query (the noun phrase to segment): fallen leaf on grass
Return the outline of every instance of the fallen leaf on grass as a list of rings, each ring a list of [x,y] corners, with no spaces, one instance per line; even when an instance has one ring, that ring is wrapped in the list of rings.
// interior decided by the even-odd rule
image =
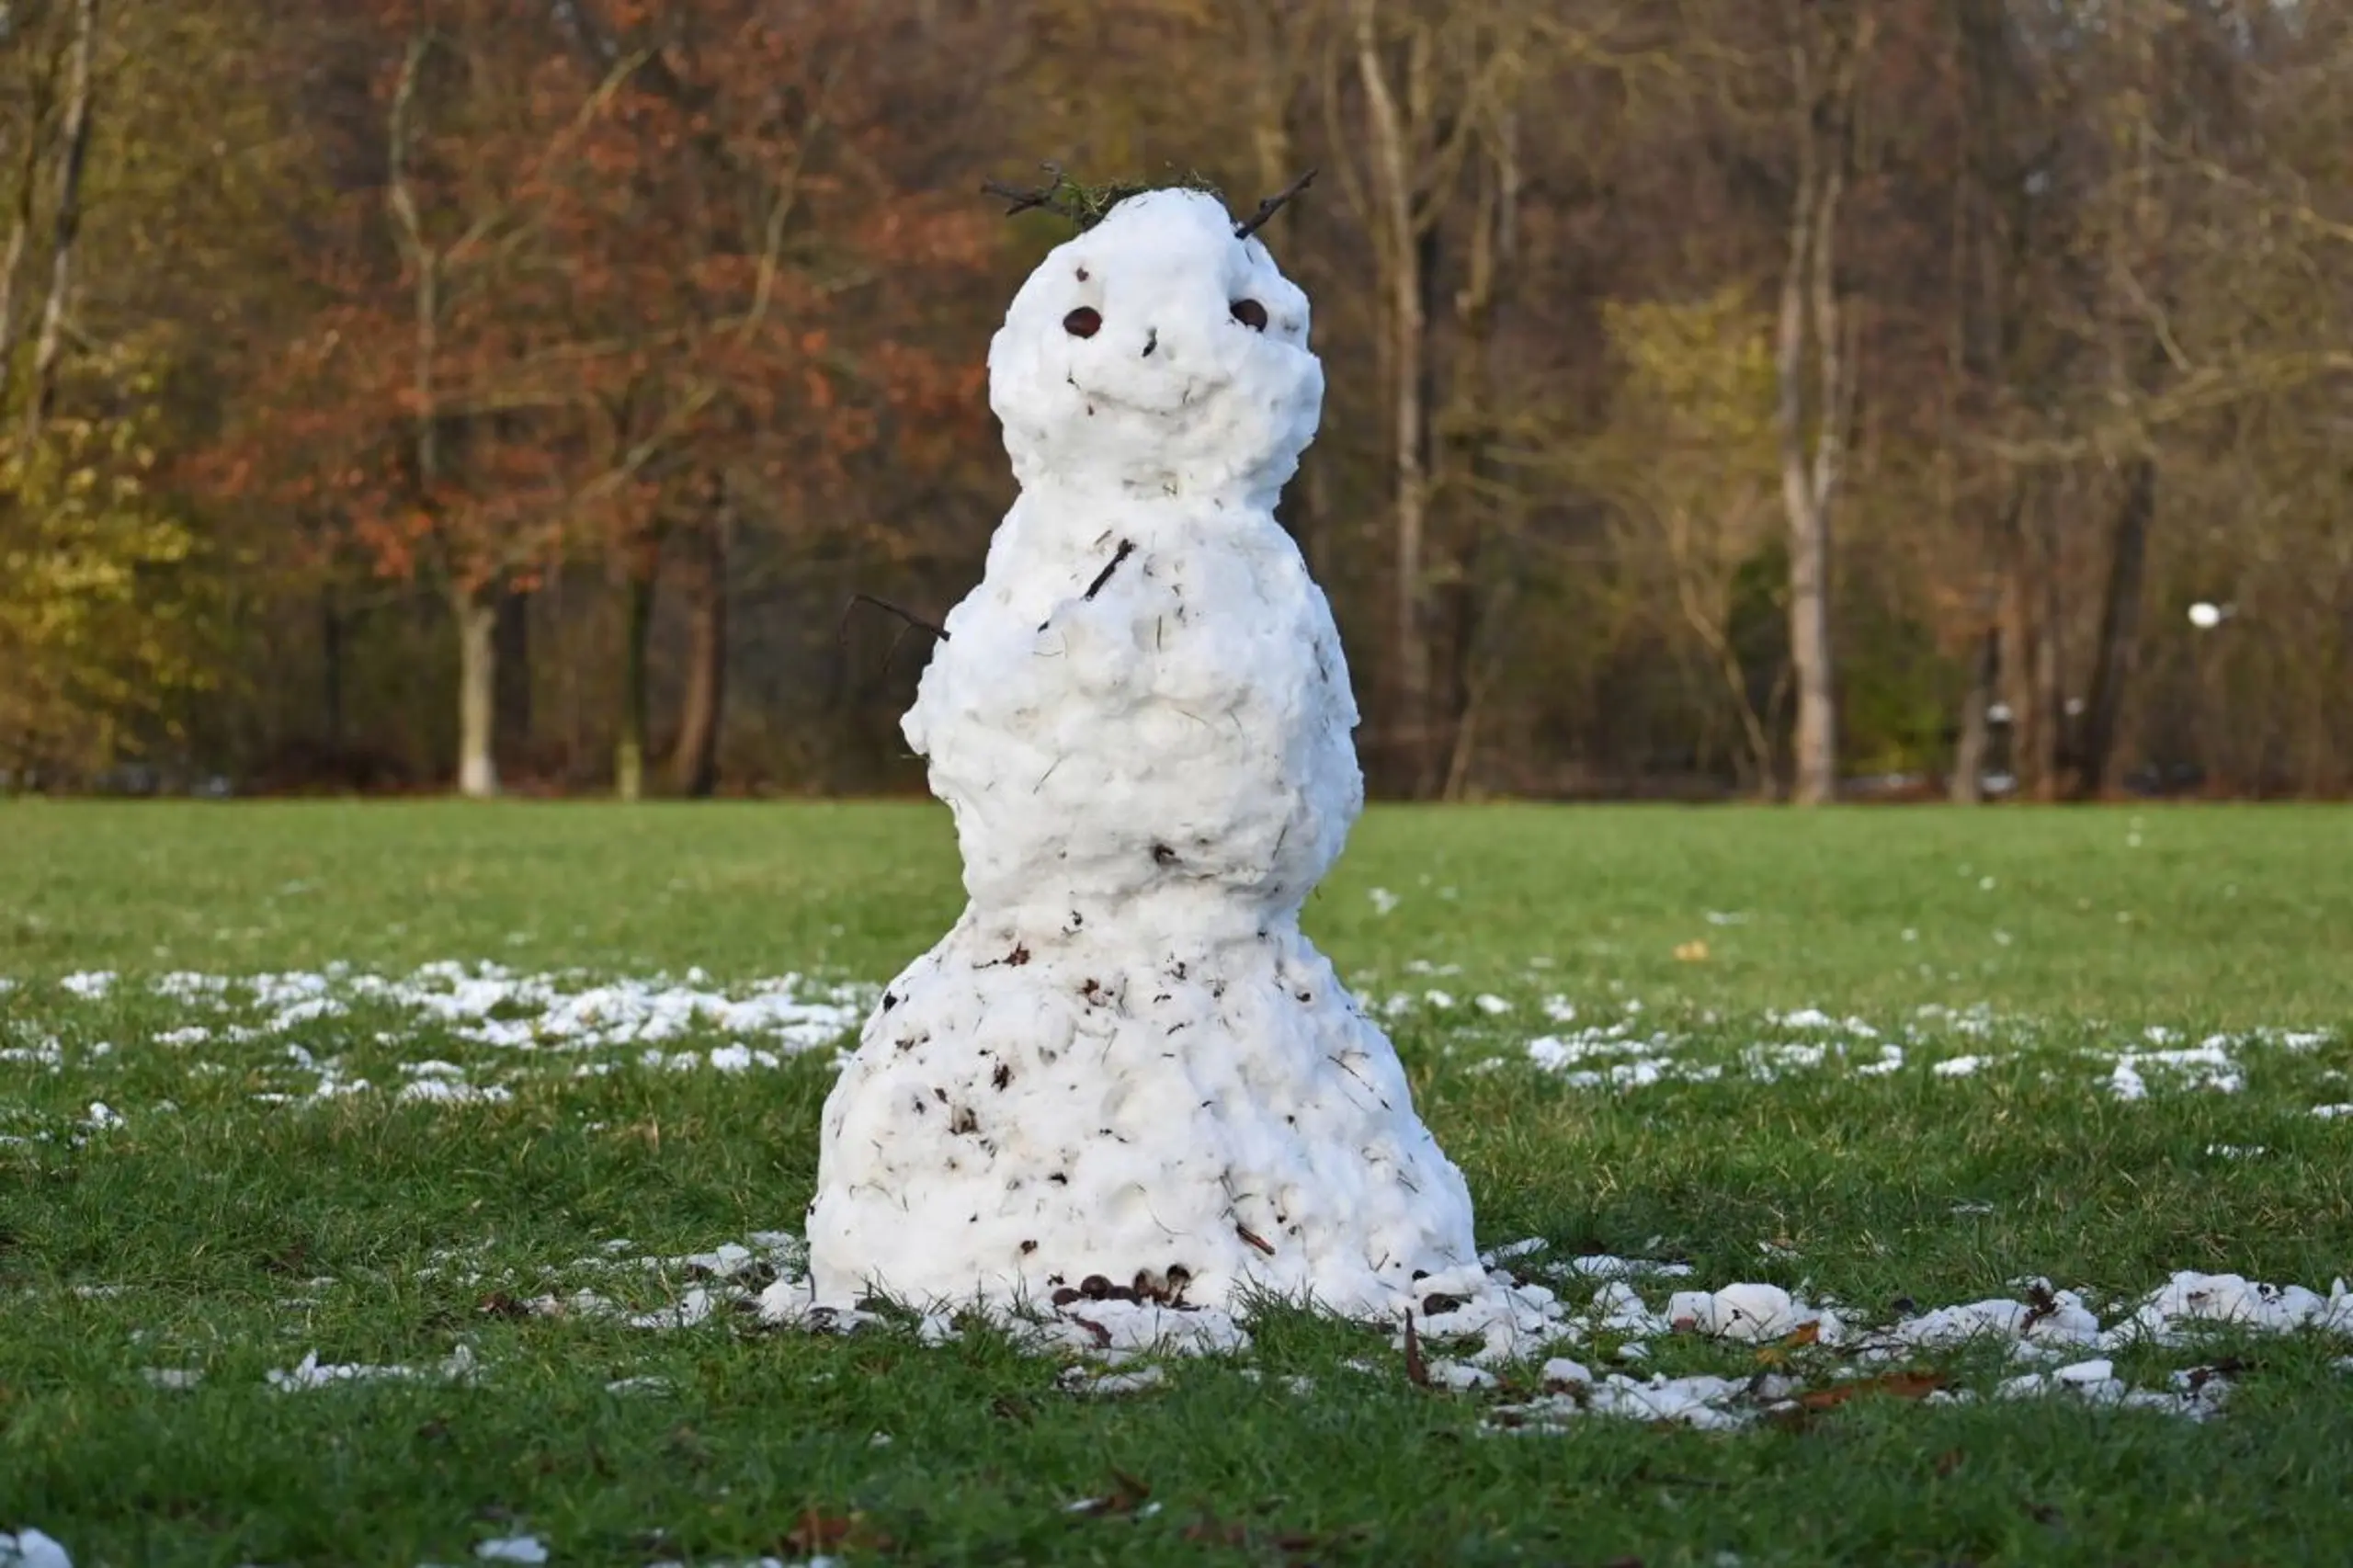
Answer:
[[[1247,1545],[1250,1538],[1247,1527],[1210,1517],[1205,1517],[1187,1526],[1179,1532],[1182,1540],[1196,1544],[1238,1548]]]
[[[1710,956],[1710,946],[1705,940],[1693,940],[1677,945],[1673,950],[1673,956],[1677,960],[1686,962],[1706,961]]]
[[[1807,1392],[1798,1396],[1798,1402],[1806,1408],[1818,1410],[1835,1408],[1862,1394],[1881,1394],[1900,1399],[1919,1400],[1945,1386],[1945,1375],[1932,1371],[1913,1371],[1892,1374]]]
[[[1873,1394],[1905,1400],[1920,1400],[1946,1386],[1945,1375],[1928,1369],[1893,1373],[1807,1391],[1795,1395],[1780,1413],[1799,1420],[1840,1407],[1857,1398]]]
[[[1181,1538],[1189,1543],[1234,1549],[1270,1548],[1293,1561],[1326,1544],[1321,1538],[1306,1532],[1282,1531],[1262,1534],[1243,1524],[1205,1517],[1179,1531]]]
[[[847,1545],[875,1551],[888,1551],[895,1544],[890,1537],[869,1529],[864,1514],[830,1515],[813,1508],[804,1511],[800,1522],[784,1537],[783,1545],[795,1556],[809,1557],[830,1553],[836,1548]]]
[[[1779,1365],[1786,1361],[1790,1350],[1814,1345],[1819,1342],[1821,1331],[1820,1324],[1817,1320],[1807,1322],[1771,1345],[1759,1349],[1756,1354],[1756,1364],[1768,1366]]]

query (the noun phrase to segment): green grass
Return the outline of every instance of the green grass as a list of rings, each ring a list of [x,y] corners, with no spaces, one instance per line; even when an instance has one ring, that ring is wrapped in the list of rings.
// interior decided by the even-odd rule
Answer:
[[[2250,1364],[2216,1422],[2032,1402],[1945,1404],[1864,1398],[1801,1426],[1710,1435],[1589,1419],[1561,1437],[1489,1432],[1490,1398],[1416,1389],[1381,1337],[1278,1313],[1244,1358],[1178,1364],[1154,1392],[1092,1401],[1059,1390],[1056,1366],[981,1335],[930,1348],[897,1330],[834,1338],[756,1332],[732,1315],[672,1333],[505,1312],[513,1298],[588,1285],[653,1309],[688,1287],[676,1269],[614,1277],[580,1261],[617,1237],[665,1256],[795,1225],[811,1188],[828,1050],[745,1074],[641,1065],[634,1046],[564,1053],[500,1049],[389,1001],[289,1023],[156,994],[152,975],[311,970],[335,961],[393,976],[437,959],[638,978],[699,966],[721,986],[787,972],[878,985],[947,928],[961,902],[944,812],[908,806],[23,805],[0,807],[0,1529],[39,1526],[89,1564],[467,1562],[478,1540],[529,1531],[566,1563],[803,1558],[808,1516],[858,1520],[837,1553],[855,1562],[2275,1562],[2341,1556],[2342,1477],[2353,1464],[2353,1344],[2298,1336],[2118,1358],[2142,1384],[2235,1346]],[[2118,1303],[2188,1267],[2317,1287],[2353,1268],[2353,1122],[2310,1114],[2353,1096],[2353,812],[2318,808],[1836,812],[1504,808],[1373,812],[1308,914],[1311,931],[1366,994],[1420,997],[1392,1022],[1426,1118],[1472,1183],[1483,1239],[1687,1259],[1704,1285],[1760,1278],[1835,1296],[1865,1315],[2003,1294],[2029,1272]],[[1661,1032],[1675,1062],[1723,1074],[1612,1092],[1534,1070],[1526,1040],[1620,1017]],[[2150,1067],[2150,1098],[2119,1103],[2104,1088],[2113,1057],[2152,1028],[2234,1034],[2244,1091],[2202,1092]],[[1757,1080],[1751,1048],[1813,1039],[1764,1015],[1810,1006],[1906,1040],[1900,1071],[1862,1074],[1875,1046]],[[432,1363],[467,1345],[480,1379],[278,1392],[265,1378],[301,1360]],[[388,1092],[427,1058],[511,1093],[496,1104],[415,1104]],[[1676,1339],[1658,1349],[1665,1370],[1755,1370],[1754,1351]],[[1972,1354],[1925,1358],[1961,1388],[1988,1391],[2009,1369]],[[1126,1477],[1148,1486],[1156,1512],[1068,1513]],[[325,1062],[371,1090],[301,1104]],[[2238,1037],[2260,1028],[2327,1033],[2301,1051]],[[91,969],[125,977],[95,998],[56,983]],[[153,1368],[200,1369],[195,1389],[151,1386]],[[1819,1383],[1836,1357],[1799,1349],[1793,1369]],[[1962,1053],[1991,1058],[1968,1077],[1931,1068]],[[611,1381],[652,1377],[668,1392],[608,1392]],[[126,1122],[85,1129],[95,1100]]]

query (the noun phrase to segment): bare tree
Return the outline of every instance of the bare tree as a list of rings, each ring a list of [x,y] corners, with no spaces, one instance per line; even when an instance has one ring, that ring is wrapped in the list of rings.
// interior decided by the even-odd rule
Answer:
[[[725,691],[728,561],[733,525],[733,501],[729,477],[723,470],[707,471],[698,515],[678,535],[688,560],[688,612],[687,680],[670,765],[671,785],[677,793],[697,798],[712,794],[719,777],[719,744]]]
[[[52,410],[72,290],[74,254],[82,217],[82,186],[90,139],[92,110],[91,64],[97,31],[97,0],[76,0],[63,129],[58,152],[55,206],[52,214],[51,276],[35,345],[32,394],[25,409],[24,430],[28,440],[38,433]],[[13,278],[14,256],[8,268]]]
[[[1461,176],[1479,151],[1510,147],[1509,113],[1528,65],[1528,17],[1507,6],[1423,5],[1411,0],[1351,0],[1345,42],[1336,38],[1324,84],[1328,134],[1346,193],[1370,234],[1376,284],[1379,355],[1387,415],[1392,538],[1390,625],[1392,686],[1392,736],[1398,781],[1411,795],[1427,795],[1442,786],[1449,761],[1448,728],[1438,709],[1437,638],[1432,609],[1432,576],[1460,563],[1440,560],[1432,533],[1441,457],[1436,452],[1441,235],[1459,208]],[[1476,333],[1491,330],[1496,278],[1495,227],[1514,211],[1518,184],[1508,154],[1487,169],[1494,180],[1472,249],[1489,247],[1473,264],[1489,269],[1463,319]],[[1345,53],[1363,114],[1362,163],[1345,153],[1355,141],[1340,119],[1347,90],[1336,61]]]
[[[1790,527],[1790,633],[1797,701],[1792,800],[1802,805],[1835,800],[1838,782],[1837,691],[1831,624],[1832,517],[1843,475],[1855,399],[1856,323],[1840,291],[1836,244],[1851,156],[1859,76],[1872,47],[1876,16],[1866,8],[1856,18],[1827,20],[1790,49],[1796,103],[1797,185],[1790,209],[1776,333],[1777,403],[1784,502]]]

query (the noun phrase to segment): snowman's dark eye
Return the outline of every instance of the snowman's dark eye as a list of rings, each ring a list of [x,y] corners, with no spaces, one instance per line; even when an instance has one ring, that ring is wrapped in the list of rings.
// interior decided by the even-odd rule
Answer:
[[[1245,298],[1233,301],[1230,308],[1233,318],[1256,331],[1265,332],[1268,323],[1267,313],[1264,306],[1256,301]]]
[[[1093,308],[1082,306],[1071,312],[1063,318],[1063,326],[1071,335],[1081,338],[1092,338],[1099,330],[1103,322],[1100,313]]]

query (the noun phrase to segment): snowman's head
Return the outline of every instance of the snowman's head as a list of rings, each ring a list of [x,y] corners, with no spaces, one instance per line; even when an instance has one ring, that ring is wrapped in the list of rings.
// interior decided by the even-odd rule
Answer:
[[[1236,237],[1234,222],[1218,199],[1199,191],[1163,188],[1120,201],[1094,227],[1054,250],[1018,290],[990,351],[991,398],[1017,477],[1026,487],[1053,481],[1143,494],[1235,492],[1267,500],[1290,478],[1316,428],[1324,386],[1320,363],[1307,347],[1311,312],[1304,292],[1283,277],[1259,239]]]

